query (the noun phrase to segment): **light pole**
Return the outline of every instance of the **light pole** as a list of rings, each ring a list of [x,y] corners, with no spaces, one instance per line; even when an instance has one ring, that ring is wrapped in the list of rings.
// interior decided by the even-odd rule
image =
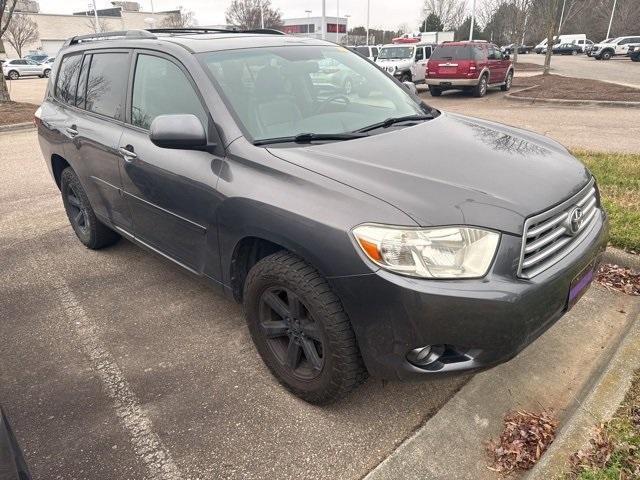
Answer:
[[[609,38],[611,28],[614,15],[617,2],[617,0],[614,0],[614,2],[611,15],[609,24],[607,32],[606,38]]]
[[[326,0],[322,0],[322,4],[321,27],[321,39],[325,40],[326,38]]]
[[[264,6],[262,1],[260,1],[260,12],[261,28],[264,29]]]
[[[346,45],[349,45],[348,30],[348,22],[351,15],[349,14],[345,14],[346,22]]]
[[[476,0],[473,0],[472,7],[472,11],[470,28],[469,39],[470,41],[473,40],[473,32],[475,20],[476,2]]]
[[[305,12],[307,15],[307,24],[306,28],[307,32],[306,32],[308,36],[310,33],[309,29],[310,23],[310,15],[312,12],[312,10],[305,10]]]
[[[369,43],[369,38],[370,18],[370,0],[367,0],[367,8],[366,27],[366,44],[368,47]]]
[[[92,0],[93,9],[94,13],[95,21],[95,29],[96,33],[100,33],[100,29],[98,13],[97,10],[95,0]]]

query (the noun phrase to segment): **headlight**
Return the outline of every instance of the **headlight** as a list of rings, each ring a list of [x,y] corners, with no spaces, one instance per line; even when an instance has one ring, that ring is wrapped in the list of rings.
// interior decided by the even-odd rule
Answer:
[[[499,233],[471,227],[408,228],[366,224],[354,228],[353,234],[358,244],[367,257],[382,268],[405,275],[428,278],[475,278],[484,276],[488,271],[496,251],[500,237]]]

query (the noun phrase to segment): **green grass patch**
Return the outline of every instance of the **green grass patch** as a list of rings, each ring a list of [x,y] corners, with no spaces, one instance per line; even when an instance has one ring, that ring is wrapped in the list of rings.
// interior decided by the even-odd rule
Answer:
[[[577,480],[630,480],[640,478],[640,371],[637,371],[623,402],[611,421],[599,426],[590,442],[590,446],[574,454],[571,459],[572,471],[562,477],[566,479]]]
[[[584,151],[574,151],[575,156],[584,163],[596,177],[605,209],[609,215],[611,228],[610,237],[611,244],[617,247],[636,252],[640,252],[640,154],[604,153]]]

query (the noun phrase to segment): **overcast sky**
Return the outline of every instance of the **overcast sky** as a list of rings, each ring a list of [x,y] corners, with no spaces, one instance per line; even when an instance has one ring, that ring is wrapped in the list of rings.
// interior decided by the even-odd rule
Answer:
[[[422,0],[371,0],[371,17],[370,24],[372,28],[378,28],[397,29],[400,24],[407,23],[413,28],[417,28],[417,20],[420,16]],[[153,0],[155,10],[163,10],[172,9],[179,5],[186,9],[194,11],[199,24],[224,24],[225,18],[224,12],[232,0]],[[312,10],[312,16],[321,15],[321,0],[272,0],[272,5],[281,10],[284,18],[306,16],[305,10]],[[70,13],[74,11],[82,11],[88,8],[89,0],[39,0],[41,13]],[[350,14],[349,26],[365,25],[366,19],[366,12],[367,0],[340,0],[340,15]],[[337,0],[327,0],[326,8],[327,15],[336,15]],[[96,0],[97,9],[111,6],[110,0]],[[152,0],[140,0],[143,10],[150,11]]]

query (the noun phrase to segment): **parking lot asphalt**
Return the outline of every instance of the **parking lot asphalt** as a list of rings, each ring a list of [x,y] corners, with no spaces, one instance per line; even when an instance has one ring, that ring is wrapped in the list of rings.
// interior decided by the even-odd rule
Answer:
[[[0,162],[4,172],[0,179],[0,271],[3,279],[0,297],[0,402],[8,413],[35,478],[58,479],[315,478],[361,478],[434,413],[471,377],[463,376],[417,383],[386,383],[370,380],[344,401],[324,409],[308,405],[282,389],[264,367],[251,342],[240,308],[201,280],[126,241],[99,252],[87,250],[76,240],[65,216],[59,194],[40,156],[35,130],[0,134]]]
[[[583,55],[569,56],[571,55],[553,55],[551,62],[552,73],[581,78],[599,80],[633,86],[640,88],[640,63],[635,63],[625,56],[617,56],[607,61],[599,60]],[[518,61],[534,63],[544,65],[545,56],[541,54],[530,53],[518,56]]]
[[[594,106],[570,106],[542,105],[534,103],[511,101],[498,89],[490,89],[484,98],[475,98],[458,91],[445,92],[439,97],[431,97],[425,86],[419,86],[420,94],[426,103],[438,109],[486,119],[530,130],[550,137],[558,141],[568,148],[631,153],[640,152],[640,124],[637,119],[640,115],[640,110],[636,108],[618,108]]]

